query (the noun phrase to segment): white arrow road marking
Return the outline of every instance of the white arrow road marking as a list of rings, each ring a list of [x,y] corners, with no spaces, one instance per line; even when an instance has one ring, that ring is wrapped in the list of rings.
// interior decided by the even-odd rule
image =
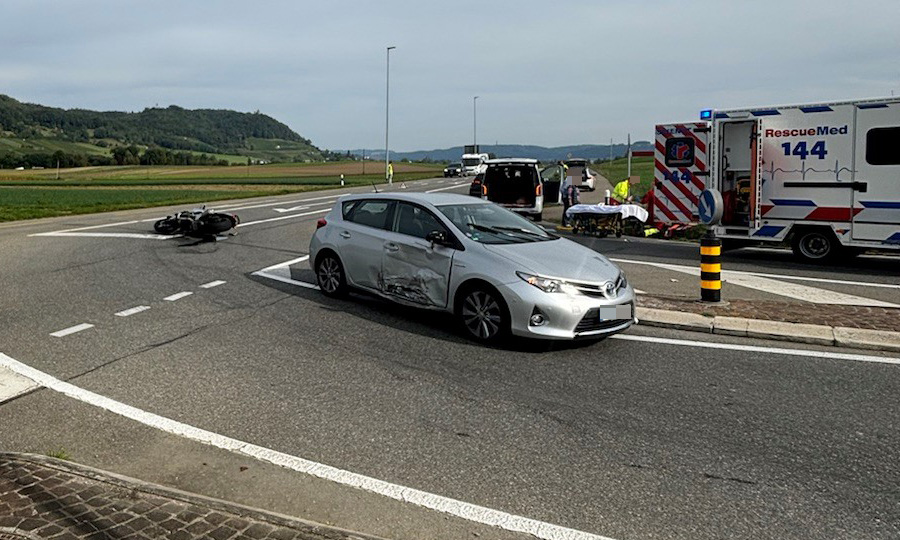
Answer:
[[[290,271],[290,265],[305,261],[309,259],[309,254],[286,262],[276,264],[253,273],[251,275],[259,276],[285,283],[315,290],[319,290],[318,286],[314,284],[292,279]]]
[[[782,279],[791,279],[791,276],[779,276],[775,275],[723,270],[721,274],[722,280],[729,284],[741,286],[774,294],[818,304],[831,304],[898,308],[900,305],[843,293],[792,283],[787,283],[763,276],[770,276]],[[613,262],[651,266],[696,276],[700,275],[699,267],[615,258],[610,258]],[[862,283],[846,282],[848,284],[871,285]],[[828,282],[843,284],[835,279]],[[874,286],[879,285],[885,286],[884,284],[870,284]],[[816,278],[806,278],[811,280]]]
[[[67,383],[28,366],[0,352],[0,368],[5,367],[43,387],[167,433],[243,455],[318,478],[361,489],[400,501],[437,511],[471,521],[511,531],[529,534],[544,540],[611,540],[609,538],[516,515],[388,482],[256,445],[202,429],[145,411]]]
[[[274,211],[278,213],[284,213],[296,211],[306,210],[310,208],[309,206],[294,206],[296,207],[286,208],[273,208]]]

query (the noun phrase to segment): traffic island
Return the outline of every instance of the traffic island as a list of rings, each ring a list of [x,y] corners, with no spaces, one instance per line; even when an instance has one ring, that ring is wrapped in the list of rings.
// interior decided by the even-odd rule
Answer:
[[[171,538],[180,540],[249,538],[263,540],[378,540],[373,537],[177,490],[57,459],[29,454],[0,453],[0,538],[54,539],[135,538]]]

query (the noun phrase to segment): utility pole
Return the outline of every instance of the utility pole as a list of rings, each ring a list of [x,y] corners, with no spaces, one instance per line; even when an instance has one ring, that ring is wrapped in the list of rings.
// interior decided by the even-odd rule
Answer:
[[[630,179],[632,170],[632,157],[631,146],[630,133],[628,134],[627,151],[627,164],[628,162],[627,171],[627,175]]]
[[[386,50],[387,57],[386,72],[386,118],[385,141],[385,176],[386,180],[391,181],[388,171],[390,161],[389,158],[389,91],[390,69],[390,51],[396,48],[395,46],[388,46]]]
[[[473,144],[475,153],[478,153],[477,138],[477,100],[480,96],[474,96],[473,99]]]

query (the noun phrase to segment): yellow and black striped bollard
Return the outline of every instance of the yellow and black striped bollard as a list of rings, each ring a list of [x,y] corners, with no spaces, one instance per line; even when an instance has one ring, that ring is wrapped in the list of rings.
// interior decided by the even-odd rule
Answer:
[[[701,300],[708,302],[721,302],[721,239],[716,237],[714,231],[710,228],[705,236],[701,238]]]

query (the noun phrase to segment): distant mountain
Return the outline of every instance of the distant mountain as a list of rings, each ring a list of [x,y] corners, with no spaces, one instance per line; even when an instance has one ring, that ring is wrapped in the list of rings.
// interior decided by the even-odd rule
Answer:
[[[481,152],[493,154],[498,157],[535,158],[543,162],[551,162],[573,158],[595,159],[610,159],[610,145],[587,145],[552,147],[546,147],[530,145],[481,145]],[[406,152],[391,152],[391,158],[398,161],[405,159],[412,161],[430,160],[440,162],[458,161],[463,153],[463,147],[459,146],[445,149],[425,150]],[[357,149],[348,151],[353,155],[362,157],[364,153],[372,159],[384,159],[384,150],[363,150]],[[613,144],[612,149],[612,158],[625,156],[628,147],[624,144]],[[631,144],[633,150],[653,150],[653,144],[648,141],[638,141]]]
[[[8,96],[0,95],[0,139],[7,139],[7,144],[0,145],[0,156],[7,162],[51,148],[67,153],[76,152],[90,156],[110,155],[112,147],[136,145],[142,147],[154,146],[173,151],[200,152],[214,154],[244,155],[263,159],[257,146],[262,146],[267,160],[273,160],[280,154],[274,150],[290,149],[290,153],[283,152],[280,156],[282,161],[323,159],[323,153],[309,141],[293,131],[286,125],[265,114],[206,109],[188,110],[174,105],[164,108],[148,108],[138,113],[122,112],[99,112],[81,109],[69,110],[19,102]],[[279,144],[267,144],[266,141],[274,141]],[[48,141],[61,143],[47,145]]]

